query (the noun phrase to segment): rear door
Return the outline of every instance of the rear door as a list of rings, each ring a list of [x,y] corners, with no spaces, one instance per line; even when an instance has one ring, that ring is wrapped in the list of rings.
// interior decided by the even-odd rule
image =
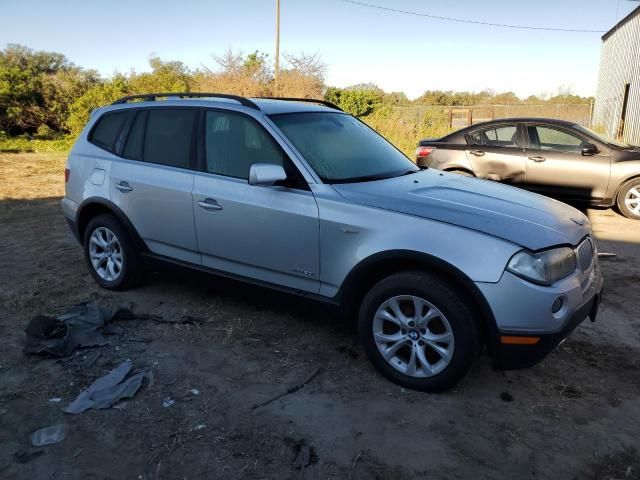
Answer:
[[[319,288],[319,215],[316,201],[307,184],[283,150],[266,129],[250,116],[234,111],[210,109],[205,111],[202,125],[202,172],[196,174],[193,195],[193,200],[198,239],[203,265],[242,276],[309,292],[317,292]],[[252,163],[272,163],[282,165],[289,176],[286,182],[272,186],[255,186],[248,183],[249,170]]]
[[[137,111],[122,151],[112,164],[110,174],[110,198],[128,217],[148,247],[153,253],[197,264],[201,264],[197,246],[193,212],[192,192],[194,180],[193,164],[195,156],[194,132],[198,110],[191,108],[156,107]]]
[[[597,201],[605,198],[610,172],[610,159],[609,152],[602,149],[596,155],[582,156],[582,147],[591,142],[589,138],[566,127],[540,123],[527,123],[526,128],[528,142],[526,150],[526,189],[546,195],[571,201]]]
[[[488,179],[517,185],[524,184],[525,175],[524,145],[521,128],[515,121],[481,127],[466,134],[467,145],[466,154],[476,176]]]

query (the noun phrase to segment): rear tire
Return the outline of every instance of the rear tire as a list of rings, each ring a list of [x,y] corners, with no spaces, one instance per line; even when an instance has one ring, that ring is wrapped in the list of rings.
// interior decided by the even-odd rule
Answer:
[[[90,273],[94,279],[101,287],[111,290],[125,290],[134,286],[139,283],[142,273],[137,252],[130,234],[112,214],[102,214],[93,218],[86,227],[84,234],[83,243],[85,258]]]
[[[621,214],[628,218],[636,220],[640,220],[640,177],[625,182],[620,189],[617,197],[616,204],[618,209]]]
[[[396,273],[378,282],[368,293],[362,302],[359,314],[359,336],[367,356],[377,369],[390,380],[404,387],[427,392],[441,392],[454,386],[467,374],[479,352],[480,345],[477,325],[473,314],[464,297],[456,289],[433,274],[420,271]]]

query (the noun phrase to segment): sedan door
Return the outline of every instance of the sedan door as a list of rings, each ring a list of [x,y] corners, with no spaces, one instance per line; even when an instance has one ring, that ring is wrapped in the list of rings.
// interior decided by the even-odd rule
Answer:
[[[193,214],[192,193],[194,174],[191,168],[192,135],[197,109],[174,109],[157,107],[138,112],[120,157],[112,162],[110,174],[110,198],[128,217],[152,253],[200,265],[200,256],[198,252]]]
[[[522,133],[517,123],[508,122],[479,128],[466,135],[467,145],[466,153],[474,173],[478,177],[517,185],[524,184],[525,178],[525,166]]]
[[[285,153],[270,134],[254,119],[238,112],[219,110],[207,110],[204,116],[203,172],[196,174],[193,195],[195,218],[198,240],[203,263],[207,267],[245,277],[304,291],[316,293],[319,289],[319,214],[315,199],[308,186]],[[289,178],[283,183],[269,186],[249,185],[248,180],[250,166],[254,163],[271,163],[283,166]]]
[[[546,195],[571,201],[588,202],[605,199],[610,173],[610,157],[608,151],[599,151],[592,155],[582,155],[582,147],[591,143],[590,139],[566,127],[541,123],[526,125],[528,144],[526,150],[527,165],[526,170],[526,189]]]

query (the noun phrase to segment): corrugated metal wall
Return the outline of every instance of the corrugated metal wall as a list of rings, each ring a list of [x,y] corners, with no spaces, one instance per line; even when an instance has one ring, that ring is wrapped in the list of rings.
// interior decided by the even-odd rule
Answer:
[[[609,136],[615,138],[619,130],[626,84],[630,85],[624,129],[622,138],[625,142],[640,146],[640,11],[615,30],[604,37],[602,48],[598,84],[595,101],[592,125],[595,129],[602,131]]]

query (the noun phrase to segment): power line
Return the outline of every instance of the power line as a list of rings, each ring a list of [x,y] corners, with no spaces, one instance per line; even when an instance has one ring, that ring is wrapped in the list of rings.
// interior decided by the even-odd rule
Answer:
[[[552,31],[565,32],[592,33],[605,33],[605,30],[568,29],[562,28],[544,27],[523,25],[507,24],[494,23],[449,17],[416,12],[381,6],[353,0],[341,0],[344,2],[356,5],[388,11],[440,20],[462,23],[508,28],[517,29]]]

